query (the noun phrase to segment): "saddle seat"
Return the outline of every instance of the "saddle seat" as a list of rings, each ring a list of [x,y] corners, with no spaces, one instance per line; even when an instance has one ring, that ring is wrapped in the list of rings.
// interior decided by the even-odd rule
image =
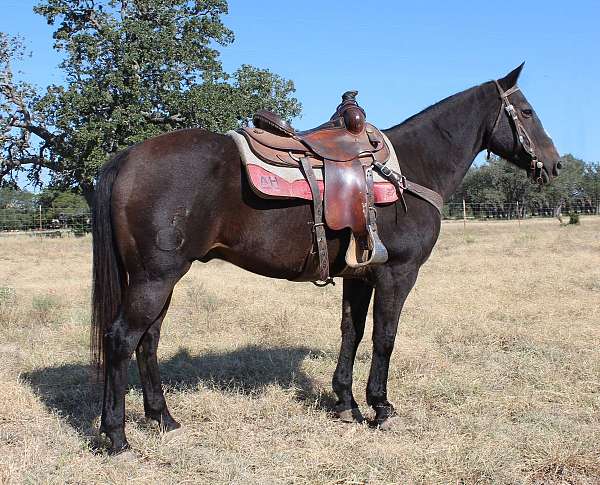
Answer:
[[[309,130],[298,131],[272,111],[262,110],[256,113],[253,119],[254,127],[244,127],[240,131],[246,139],[251,150],[258,158],[271,165],[300,168],[310,186],[313,200],[315,234],[319,248],[320,270],[320,279],[329,281],[327,253],[321,215],[324,207],[325,222],[331,230],[351,229],[352,235],[345,261],[351,267],[358,267],[387,261],[387,251],[379,239],[376,228],[372,166],[375,161],[385,165],[390,156],[390,151],[381,132],[367,121],[365,112],[356,102],[357,91],[348,91],[342,95],[342,101],[329,121]],[[323,204],[313,169],[322,169],[324,182]]]
[[[364,165],[369,165],[375,160],[383,164],[389,159],[390,153],[383,136],[378,129],[366,121],[364,112],[355,101],[356,91],[349,91],[342,96],[343,101],[329,121],[307,131],[297,131],[277,114],[266,110],[257,111],[253,119],[254,128],[243,128],[243,133],[246,137],[253,152],[260,158],[271,164],[281,166],[299,166],[298,157],[307,155],[312,166],[321,168],[324,160],[343,162],[360,159]]]

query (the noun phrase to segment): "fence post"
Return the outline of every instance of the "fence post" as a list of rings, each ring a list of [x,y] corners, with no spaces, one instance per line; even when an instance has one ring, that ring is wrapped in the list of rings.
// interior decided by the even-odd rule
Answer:
[[[39,208],[39,230],[42,231],[42,207],[40,203]]]
[[[516,208],[518,223],[519,229],[521,225],[521,220],[519,207],[519,203],[517,200],[516,204]]]
[[[464,232],[466,236],[466,203],[464,197],[462,201],[463,205],[463,220]]]

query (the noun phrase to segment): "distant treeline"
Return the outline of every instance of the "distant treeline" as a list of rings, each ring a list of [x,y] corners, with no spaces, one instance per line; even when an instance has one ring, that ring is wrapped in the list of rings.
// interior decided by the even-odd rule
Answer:
[[[88,211],[88,206],[84,197],[75,193],[46,189],[40,192],[36,193],[23,190],[14,189],[8,188],[0,188],[0,209],[24,209],[22,210],[36,209],[41,206],[43,210],[52,209],[58,210],[63,209],[80,209]]]
[[[38,193],[34,193],[22,190],[17,190],[10,188],[0,188],[0,231],[16,231],[38,229],[75,228],[80,231],[86,232],[89,228],[89,208],[83,196],[72,193],[46,189]]]
[[[563,168],[560,175],[549,185],[541,188],[530,182],[524,171],[496,157],[485,163],[471,168],[460,186],[445,206],[444,217],[462,217],[464,199],[469,216],[481,218],[509,218],[533,216],[552,216],[558,213],[600,214],[600,164],[586,162],[567,154],[563,159]],[[89,225],[89,208],[84,197],[75,193],[46,189],[37,193],[0,187],[0,230],[23,230],[40,226],[47,227],[65,227]]]
[[[517,203],[533,215],[544,215],[559,208],[564,212],[575,211],[579,213],[597,213],[600,202],[600,163],[586,162],[567,154],[563,159],[563,168],[559,176],[549,185],[541,188],[530,182],[524,171],[494,156],[489,162],[471,168],[459,188],[449,202],[453,205],[462,204],[463,199],[472,207],[480,206],[482,211],[492,212],[507,207],[516,207]]]

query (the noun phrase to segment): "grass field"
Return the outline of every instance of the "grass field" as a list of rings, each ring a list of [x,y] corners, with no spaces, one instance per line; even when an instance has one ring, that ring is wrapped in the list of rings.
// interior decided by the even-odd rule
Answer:
[[[178,286],[164,326],[159,354],[171,412],[184,426],[180,433],[163,435],[143,417],[143,401],[135,366],[130,366],[131,388],[127,395],[127,432],[133,450],[114,458],[106,455],[96,434],[101,392],[89,383],[87,342],[89,314],[90,239],[0,238],[0,481],[11,483],[322,483],[331,484],[432,483],[600,483],[600,218],[583,218],[580,226],[560,227],[556,220],[502,223],[469,223],[466,236],[460,223],[445,223],[439,242],[406,304],[390,370],[389,393],[400,417],[389,432],[340,423],[332,417],[330,383],[338,352],[341,285],[324,289],[258,277],[221,262],[195,265]],[[355,394],[365,412],[364,392],[370,359],[370,339],[366,337],[359,350],[355,371]]]

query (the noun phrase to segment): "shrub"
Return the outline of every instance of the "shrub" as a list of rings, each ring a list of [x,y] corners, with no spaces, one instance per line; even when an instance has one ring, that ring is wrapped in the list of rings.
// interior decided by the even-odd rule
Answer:
[[[574,212],[570,212],[569,215],[569,224],[579,224],[580,222],[580,215]]]
[[[10,287],[0,287],[0,304],[6,303],[10,303],[15,299],[16,293],[15,289]]]

